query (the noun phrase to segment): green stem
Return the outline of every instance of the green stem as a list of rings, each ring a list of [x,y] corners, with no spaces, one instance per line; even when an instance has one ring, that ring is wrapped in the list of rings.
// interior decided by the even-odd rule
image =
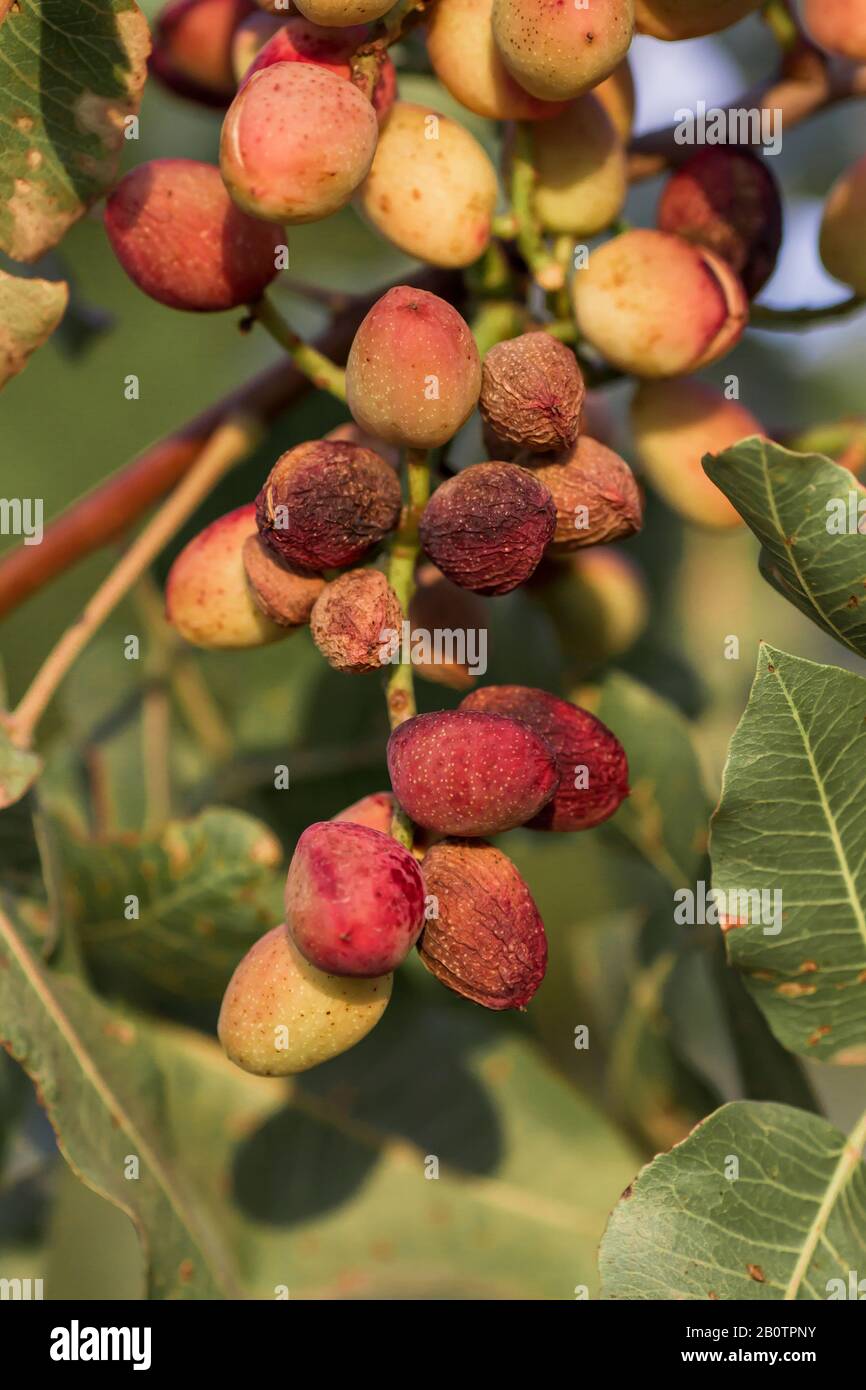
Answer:
[[[771,31],[780,47],[786,52],[794,48],[798,41],[800,36],[798,24],[790,9],[787,0],[765,0],[762,11],[762,18]]]
[[[488,300],[482,303],[472,320],[471,327],[479,353],[483,360],[489,350],[499,342],[518,336],[524,331],[527,321],[527,315],[523,307],[514,301]]]
[[[420,550],[419,523],[430,494],[431,471],[429,454],[425,450],[407,449],[405,455],[407,486],[407,500],[403,510],[400,527],[392,539],[389,551],[388,580],[398,598],[404,618],[408,619],[410,602],[414,593],[416,566]],[[411,660],[401,660],[391,671],[386,684],[386,700],[390,726],[393,730],[416,714],[413,671]],[[396,802],[391,831],[394,838],[411,851],[414,837],[412,823]]]
[[[250,307],[251,316],[262,325],[275,341],[289,353],[300,372],[317,387],[329,392],[342,402],[346,401],[346,372],[317,349],[309,345],[292,329],[270,298],[266,295]]]
[[[795,331],[807,328],[817,323],[828,322],[844,317],[864,306],[866,299],[854,293],[848,298],[833,305],[821,306],[808,306],[796,308],[775,308],[754,303],[751,308],[749,323],[751,327],[782,331]]]
[[[548,248],[534,210],[534,190],[536,178],[531,131],[525,123],[517,122],[515,130],[514,146],[511,163],[511,196],[513,211],[518,223],[517,245],[535,281],[546,291],[557,291],[565,284],[565,274],[562,266]]]

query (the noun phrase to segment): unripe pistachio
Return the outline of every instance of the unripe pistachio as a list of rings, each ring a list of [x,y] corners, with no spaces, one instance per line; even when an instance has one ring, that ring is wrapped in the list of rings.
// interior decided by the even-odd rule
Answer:
[[[531,332],[496,344],[488,351],[482,364],[482,381],[479,407],[484,420],[497,438],[517,447],[535,452],[559,451],[572,447],[578,436],[585,394],[583,376],[574,354],[569,348],[545,332]]]
[[[610,225],[622,212],[627,192],[626,148],[608,112],[594,90],[574,100],[555,119],[533,125],[531,134],[536,180],[533,195],[534,210],[545,230],[584,238],[591,237]]]
[[[378,126],[374,108],[356,86],[324,68],[301,62],[280,62],[252,74],[239,91],[225,116],[220,139],[220,167],[225,184],[236,203],[248,212],[267,221],[296,224],[320,220],[344,206],[367,174],[375,154]]]
[[[631,137],[635,111],[636,99],[634,80],[629,59],[625,57],[609,77],[592,89],[594,95],[605,108],[621,140],[626,143]]]
[[[353,417],[362,430],[398,446],[428,449],[446,443],[469,417],[478,399],[481,380],[481,363],[472,333],[460,314],[442,299],[425,291],[402,286],[393,288],[378,300],[360,325],[349,354],[346,371],[347,400]]]
[[[135,284],[150,297],[170,307],[197,312],[214,312],[234,308],[258,299],[277,274],[277,251],[283,240],[282,230],[250,217],[238,209],[227,194],[216,166],[185,159],[164,159],[141,164],[125,175],[107,199],[104,226],[118,261]]]
[[[334,669],[347,673],[358,674],[382,669],[393,634],[400,634],[403,617],[400,601],[381,571],[373,569],[356,569],[341,575],[327,586],[317,599],[311,615],[311,632],[317,647]]]
[[[628,766],[624,749],[610,729],[588,711],[542,690],[519,686],[488,686],[472,692],[461,702],[460,711],[506,716],[523,723],[553,749],[560,781],[553,796],[528,824],[533,829],[566,832],[586,829],[598,825],[613,815],[628,794]]]
[[[545,102],[533,97],[511,76],[502,60],[494,40],[491,21],[494,0],[437,0],[427,21],[427,51],[436,76],[456,100],[478,115],[497,120],[543,120],[557,113],[560,103]]]
[[[320,67],[348,81],[352,80],[351,60],[356,51],[370,38],[370,31],[364,25],[343,29],[327,28],[314,24],[299,15],[282,23],[251,56],[251,60],[243,75],[246,81],[255,72],[281,62],[307,63]],[[381,122],[388,113],[396,97],[396,72],[393,63],[386,53],[371,100]]]
[[[294,0],[295,8],[308,19],[319,25],[341,27],[359,24],[379,19],[392,8],[395,0]]]
[[[309,571],[290,566],[264,542],[256,529],[245,541],[242,550],[243,564],[253,599],[265,615],[280,626],[290,628],[308,624],[314,604],[325,586],[325,578]],[[254,504],[251,510],[255,518]]]
[[[290,565],[316,570],[352,565],[397,526],[402,504],[400,485],[393,469],[372,451],[345,442],[321,440],[297,445],[278,459],[256,500],[257,526],[266,543]]]
[[[859,62],[866,60],[866,0],[804,0],[803,17],[805,25],[812,39],[823,48],[831,52]]]
[[[630,649],[646,629],[650,612],[648,588],[642,572],[630,555],[615,545],[580,550],[562,559],[548,561],[533,579],[533,589],[543,588],[545,606],[553,616],[571,667],[584,676]]]
[[[717,32],[734,24],[761,6],[764,0],[635,0],[636,24],[639,31],[664,40],[682,40]]]
[[[566,100],[582,94],[609,76],[626,55],[632,38],[634,19],[634,0],[594,0],[586,7],[563,3],[559,0],[494,0],[492,16],[493,35],[507,69],[530,94],[547,101]]]
[[[591,252],[588,267],[576,274],[573,287],[578,331],[612,364],[629,373],[646,377],[673,377],[716,361],[735,345],[748,322],[748,302],[741,282],[727,263],[711,252],[670,234],[638,228],[615,237]]]
[[[256,534],[255,507],[251,504],[235,510],[211,523],[180,552],[170,569],[166,584],[166,618],[188,642],[204,648],[242,648],[266,645],[288,635],[288,629],[270,621],[255,600],[244,569],[243,552],[246,541]]]
[[[426,107],[398,100],[384,125],[370,172],[358,192],[357,205],[376,230],[406,254],[442,268],[463,268],[479,258],[490,242],[492,218],[499,193],[495,169],[481,145],[461,124]]]
[[[308,826],[298,841],[287,877],[285,896],[287,928],[297,948],[315,967],[341,976],[378,977],[398,967],[415,944],[423,926],[425,903],[424,883],[414,857],[390,835],[347,821],[328,821]]]
[[[547,944],[543,923],[528,887],[511,861],[500,850],[483,842],[448,840],[431,847],[421,864],[427,893],[436,904],[419,943],[419,954],[427,969],[448,988],[480,1005],[493,1010],[523,1009],[541,984],[547,966]]]
[[[670,177],[662,192],[658,210],[658,226],[663,231],[675,233],[716,253],[738,273],[750,299],[762,288],[774,270],[782,239],[782,206],[776,182],[765,163],[749,150],[720,147],[698,151]]]
[[[866,157],[865,155],[837,180],[831,189],[825,205],[820,235],[820,251],[822,263],[832,276],[850,286],[858,295],[866,296]]]
[[[214,106],[226,106],[235,92],[235,77],[232,61],[232,40],[238,25],[254,11],[250,0],[172,0],[156,15],[149,67],[157,80],[177,94]]]
[[[320,971],[300,955],[283,924],[272,929],[251,947],[234,972],[223,999],[218,1026],[219,1039],[228,1058],[241,1068],[256,1075],[283,1076],[301,1073],[349,1050],[369,1033],[382,1016],[391,995],[392,975],[368,979],[339,977]]]
[[[487,462],[470,466],[437,488],[422,515],[419,532],[424,550],[442,572],[458,586],[486,596],[508,593],[531,577],[554,533],[557,513],[549,491],[530,471],[505,462]]]
[[[624,460],[612,450],[583,434],[572,449],[550,461],[545,460],[532,471],[549,489],[556,508],[556,528],[548,550],[553,553],[565,553],[579,548],[623,539],[633,535],[641,529],[643,517],[642,499],[634,474]]]
[[[764,434],[761,424],[740,402],[727,399],[719,389],[698,380],[681,379],[642,383],[631,403],[631,426],[638,462],[652,485],[673,510],[690,522],[717,530],[743,525],[741,516],[717,486],[706,475],[700,463],[707,453],[719,453],[746,437]]]
[[[551,799],[559,783],[554,754],[549,745],[523,722],[509,718],[460,710],[419,715],[399,725],[388,742],[388,765],[394,794],[409,818],[424,827],[445,835],[482,836],[494,834],[528,822]]]
[[[483,599],[453,584],[432,563],[423,563],[416,574],[416,589],[410,602],[409,617],[411,632],[413,669],[417,675],[431,682],[462,691],[471,689],[479,672],[472,670],[472,653],[478,658],[480,641],[485,644],[480,654],[486,658],[487,628],[487,611]],[[422,635],[424,639],[440,636],[466,641],[465,659],[461,662],[458,652],[439,658],[434,646],[429,660],[420,655]]]

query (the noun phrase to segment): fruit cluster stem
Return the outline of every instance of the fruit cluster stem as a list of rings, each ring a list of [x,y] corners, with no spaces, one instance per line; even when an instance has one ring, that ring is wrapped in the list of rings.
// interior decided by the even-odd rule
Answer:
[[[208,495],[220,478],[252,451],[260,436],[260,425],[246,417],[233,417],[216,431],[191,470],[149,522],[90,599],[79,619],[68,628],[46,658],[19,704],[8,719],[8,727],[14,742],[21,747],[30,746],[38,723],[62,680],[101,625],[139,579],[165,545]]]
[[[404,619],[408,619],[410,603],[416,587],[416,567],[420,550],[419,523],[430,494],[431,478],[430,455],[425,449],[409,449],[405,450],[406,498],[399,527],[392,540],[389,551],[388,580],[399,600]],[[386,684],[386,700],[390,726],[392,730],[416,714],[412,659],[403,659],[393,667]],[[396,805],[390,833],[410,851],[413,843],[413,827],[402,809]]]
[[[346,372],[316,348],[305,342],[291,327],[269,297],[265,295],[250,308],[251,315],[262,325],[275,341],[288,352],[298,369],[318,388],[327,391],[342,402],[346,401]]]
[[[517,122],[515,127],[511,166],[511,193],[512,209],[517,221],[517,245],[536,283],[548,292],[558,291],[565,283],[565,271],[547,246],[534,210],[534,190],[536,179],[530,130],[525,123]]]

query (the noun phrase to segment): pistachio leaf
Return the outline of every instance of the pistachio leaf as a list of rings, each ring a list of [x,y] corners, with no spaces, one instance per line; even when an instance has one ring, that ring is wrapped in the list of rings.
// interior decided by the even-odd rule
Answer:
[[[62,879],[61,892],[69,922],[77,929],[87,959],[98,979],[126,992],[127,983],[144,983],[183,1001],[218,1001],[234,968],[249,946],[281,917],[282,881],[273,871],[283,855],[279,843],[266,826],[242,812],[213,807],[191,820],[169,822],[157,834],[85,838],[65,825],[56,825]]]
[[[48,971],[31,951],[13,916],[0,910],[0,1042],[30,1075],[54,1128],[63,1157],[81,1180],[128,1214],[144,1243],[148,1260],[148,1294],[155,1298],[231,1298],[235,1286],[230,1262],[200,1205],[192,1174],[185,1174],[173,1150],[161,1075],[147,1040],[133,1022],[106,1008],[80,981]]]
[[[852,672],[799,659],[762,644],[750,700],[731,741],[720,802],[710,827],[714,889],[726,893],[724,929],[729,962],[740,970],[778,1040],[789,1050],[817,1060],[866,1065],[866,823],[863,794],[866,753],[866,680]],[[781,902],[780,923],[775,908]]]
[[[706,827],[710,808],[689,726],[675,707],[648,687],[617,671],[608,675],[597,689],[577,693],[578,702],[585,704],[613,730],[625,748],[629,764],[630,794],[609,823],[610,831],[625,839],[674,889],[691,885],[699,874],[706,852]]]
[[[13,743],[5,729],[0,726],[0,809],[4,809],[18,802],[27,792],[37,779],[42,769],[42,761],[38,755],[28,750],[19,748]]]
[[[147,23],[134,0],[19,0],[0,25],[0,122],[3,128],[3,147],[0,159],[0,248],[14,259],[30,262],[61,240],[67,229],[114,183],[124,139],[124,119],[137,111],[144,82],[150,42]]]
[[[634,1300],[818,1300],[859,1297],[850,1291],[852,1271],[862,1270],[866,1235],[866,1164],[861,1160],[866,1137],[866,1113],[848,1138],[822,1117],[780,1104],[734,1101],[705,1119],[686,1140],[645,1167],[614,1210],[599,1251],[603,1298]]]
[[[811,620],[857,654],[866,657],[866,538],[857,528],[859,502],[866,499],[866,492],[848,470],[820,455],[795,453],[760,438],[750,438],[715,456],[707,455],[703,462],[705,472],[733,503],[764,547],[759,566],[765,579]],[[841,534],[833,533],[838,523],[846,527]]]
[[[0,389],[13,377],[23,370],[31,353],[45,342],[57,327],[64,314],[68,302],[69,290],[65,282],[54,282],[36,278],[23,278],[9,275],[0,269]]]

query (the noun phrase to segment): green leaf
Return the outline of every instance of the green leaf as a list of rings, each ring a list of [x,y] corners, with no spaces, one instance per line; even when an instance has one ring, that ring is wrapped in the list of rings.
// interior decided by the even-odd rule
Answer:
[[[402,972],[386,1016],[369,1037],[345,1055],[286,1084],[247,1075],[229,1064],[214,1043],[179,1028],[162,1029],[156,1034],[175,1129],[204,1198],[222,1210],[241,1262],[245,1285],[254,1297],[271,1298],[282,1284],[294,1298],[574,1298],[576,1284],[596,1289],[595,1254],[607,1212],[636,1164],[632,1152],[607,1120],[554,1074],[519,1027],[447,997],[430,982],[411,986]]]
[[[850,1272],[862,1271],[866,1241],[866,1168],[861,1157],[866,1138],[866,1113],[849,1138],[823,1118],[783,1105],[736,1101],[710,1115],[686,1140],[645,1167],[614,1210],[600,1249],[603,1298],[635,1300],[821,1300],[848,1296]]]
[[[5,809],[13,805],[23,797],[38,778],[43,765],[39,756],[14,744],[5,730],[0,727],[0,809]]]
[[[78,930],[86,958],[100,980],[144,982],[189,1004],[200,1000],[218,1001],[234,968],[251,943],[282,918],[282,878],[273,871],[283,857],[280,845],[268,828],[243,812],[213,807],[190,821],[171,821],[154,835],[91,839],[58,824],[57,833],[62,866],[62,894],[68,919]],[[138,917],[126,917],[128,899],[138,898]]]
[[[694,883],[705,857],[709,806],[689,725],[672,704],[631,678],[616,671],[607,676],[595,692],[577,694],[578,703],[586,704],[619,737],[628,755],[631,793],[608,825],[645,858],[672,887],[679,888]]]
[[[0,170],[0,248],[15,260],[33,261],[54,244],[114,182],[124,141],[124,119],[137,110],[146,75],[146,61],[150,45],[147,23],[133,0],[19,0],[0,26],[0,121],[4,131]]]
[[[740,970],[776,1036],[788,1049],[818,1060],[852,1064],[866,1064],[866,822],[863,815],[863,769],[866,752],[866,680],[849,672],[796,658],[762,644],[749,703],[731,741],[720,804],[711,824],[713,887],[729,894],[755,890],[782,893],[782,924],[779,932],[768,919],[774,899],[766,899],[766,913],[725,900],[729,921],[724,923],[729,961]]]
[[[62,1155],[82,1181],[126,1212],[139,1232],[149,1260],[148,1285],[150,1297],[203,1298],[229,1297],[235,1292],[231,1267],[220,1242],[205,1218],[194,1183],[196,1175],[182,1173],[165,1110],[161,1079],[146,1039],[133,1023],[104,1007],[79,981],[49,973],[29,950],[12,917],[0,911],[0,1042],[30,1075],[55,1130]],[[131,1176],[130,1157],[139,1159],[139,1176]]]
[[[55,330],[63,316],[68,302],[69,290],[65,282],[54,282],[36,278],[22,278],[10,275],[0,269],[0,389],[13,377],[23,370],[31,353],[43,344]]]
[[[770,584],[816,624],[859,655],[866,656],[866,541],[857,529],[836,536],[827,531],[833,509],[841,504],[847,510],[853,497],[855,507],[866,494],[850,471],[819,455],[797,454],[764,440],[753,437],[716,456],[708,455],[704,460],[704,471],[732,502],[762,544],[761,571]]]

